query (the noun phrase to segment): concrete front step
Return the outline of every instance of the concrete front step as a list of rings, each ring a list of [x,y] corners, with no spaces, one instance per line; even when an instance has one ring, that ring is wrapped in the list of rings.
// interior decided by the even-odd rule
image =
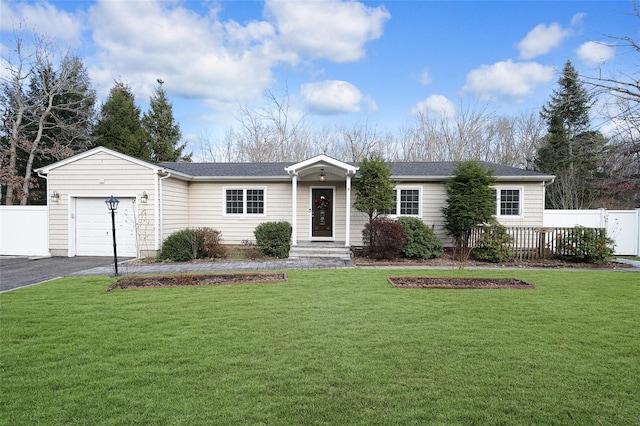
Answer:
[[[289,259],[308,258],[332,258],[350,260],[351,256],[350,248],[336,243],[326,243],[322,242],[316,243],[305,242],[291,247],[290,246]]]

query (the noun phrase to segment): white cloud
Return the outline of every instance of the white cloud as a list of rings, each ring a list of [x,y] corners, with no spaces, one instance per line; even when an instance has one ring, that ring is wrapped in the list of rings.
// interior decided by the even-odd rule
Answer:
[[[421,73],[419,77],[419,81],[421,85],[428,85],[432,83],[432,79],[431,77],[428,69],[424,69]]]
[[[607,62],[615,56],[615,48],[605,43],[599,42],[589,41],[580,46],[577,51],[578,56],[585,62],[592,65]]]
[[[187,97],[203,97],[212,102],[231,103],[256,96],[272,82],[271,67],[279,58],[272,47],[276,30],[267,22],[250,22],[244,27],[232,21],[221,23],[214,12],[206,17],[176,5],[153,1],[136,2],[110,1],[99,1],[90,9],[90,21],[94,30],[93,37],[100,52],[97,65],[91,70],[94,80],[99,84],[110,87],[115,79],[120,78],[129,83],[137,95],[147,97],[151,92],[157,77],[164,79],[168,91]]]
[[[0,2],[0,29],[2,32],[15,30],[20,31],[21,29],[27,31],[43,36],[47,39],[69,47],[78,47],[81,42],[81,35],[83,28],[82,22],[84,17],[80,14],[72,14],[56,9],[56,7],[46,2],[26,2],[16,3],[5,1]]]
[[[364,44],[382,36],[384,23],[391,17],[389,13],[383,6],[372,8],[358,2],[333,0],[321,1],[289,1],[267,0],[265,7],[268,16],[273,17],[279,33],[278,41],[285,50],[290,50],[312,59],[326,59],[337,63],[356,61],[365,56]]]
[[[443,95],[436,94],[438,95],[432,95],[415,105],[412,110],[411,113],[415,115],[432,113],[440,115],[445,118],[450,118],[454,116],[456,111],[455,104]]]
[[[163,78],[165,87],[171,94],[191,98],[203,98],[206,105],[219,109],[229,105],[256,99],[273,81],[273,68],[281,63],[296,63],[302,60],[321,58],[337,62],[354,61],[364,56],[364,44],[381,36],[383,24],[390,16],[383,7],[371,8],[357,2],[344,2],[333,0],[318,2],[281,2],[268,0],[265,5],[266,19],[241,23],[231,20],[221,21],[215,3],[207,13],[199,13],[182,6],[182,2],[168,2],[159,0],[137,1],[120,1],[98,0],[90,9],[89,22],[93,30],[93,38],[99,53],[89,66],[90,74],[102,93],[106,93],[116,79],[121,79],[129,84],[138,97],[144,100],[151,94],[157,78]]]
[[[306,100],[310,111],[323,115],[328,115],[355,112],[360,111],[360,105],[363,100],[367,101],[369,110],[377,108],[372,100],[363,96],[359,89],[349,82],[334,80],[327,80],[320,82],[303,84],[300,90],[301,94]]]
[[[571,20],[571,25],[574,27],[578,27],[582,25],[584,20],[584,18],[588,15],[585,13],[578,13],[574,15]]]
[[[549,25],[540,24],[533,29],[519,42],[517,46],[520,51],[520,57],[523,59],[531,59],[547,53],[561,44],[563,40],[571,34],[571,29],[563,29],[558,23],[553,23]]]
[[[477,94],[482,99],[489,99],[495,96],[522,97],[531,93],[538,86],[547,83],[553,79],[555,70],[550,66],[546,66],[533,62],[529,62],[515,63],[510,60],[495,63],[490,66],[484,65],[479,68],[470,72],[467,76],[467,83],[463,90]]]

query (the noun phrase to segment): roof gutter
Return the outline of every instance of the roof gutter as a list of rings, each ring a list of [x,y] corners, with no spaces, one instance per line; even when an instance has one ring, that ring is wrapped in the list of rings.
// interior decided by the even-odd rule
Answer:
[[[494,176],[497,181],[503,181],[540,182],[540,181],[552,183],[556,177],[552,175],[542,175],[540,176]],[[454,176],[446,176],[443,175],[439,176],[391,176],[391,180],[402,181],[410,181],[433,182],[442,182],[451,180]]]
[[[162,180],[172,177],[172,173],[164,169],[157,169],[156,178],[154,181],[154,190],[157,195],[154,201],[154,217],[156,218],[157,222],[155,238],[155,250],[161,250],[161,241],[163,233],[163,189]],[[159,175],[163,173],[167,174],[164,177]]]
[[[286,175],[284,176],[201,176],[191,177],[190,181],[198,182],[221,181],[262,181],[290,181],[290,175]]]

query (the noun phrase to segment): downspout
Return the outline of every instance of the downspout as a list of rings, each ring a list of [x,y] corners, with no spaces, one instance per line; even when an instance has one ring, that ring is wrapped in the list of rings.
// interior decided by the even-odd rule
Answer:
[[[554,176],[548,181],[542,181],[543,193],[543,210],[545,209],[546,203],[546,187],[551,184],[555,181],[555,176]]]
[[[160,243],[162,238],[163,232],[163,201],[162,180],[171,177],[171,173],[166,171],[166,168],[158,171],[157,177],[161,173],[166,173],[166,176],[160,177],[156,180],[155,185],[159,186],[159,188],[156,188],[158,195],[154,208],[159,222],[157,229],[156,238],[156,250],[160,250]]]

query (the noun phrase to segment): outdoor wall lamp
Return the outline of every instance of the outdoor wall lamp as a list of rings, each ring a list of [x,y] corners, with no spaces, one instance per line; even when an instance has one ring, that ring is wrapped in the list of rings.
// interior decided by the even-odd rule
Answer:
[[[118,208],[119,200],[112,195],[111,197],[104,202],[107,204],[108,209],[111,213],[112,221],[112,228],[113,244],[114,258],[115,276],[119,275],[118,271],[117,252],[116,239],[115,216],[115,212]]]
[[[60,198],[60,196],[58,192],[54,190],[51,196],[51,201],[54,202],[58,202]]]
[[[141,197],[140,202],[144,204],[146,204],[148,200],[148,194],[144,190],[142,194]]]
[[[324,182],[326,178],[324,174],[324,170],[325,169],[321,168],[321,172],[319,176],[319,180],[320,182]]]

